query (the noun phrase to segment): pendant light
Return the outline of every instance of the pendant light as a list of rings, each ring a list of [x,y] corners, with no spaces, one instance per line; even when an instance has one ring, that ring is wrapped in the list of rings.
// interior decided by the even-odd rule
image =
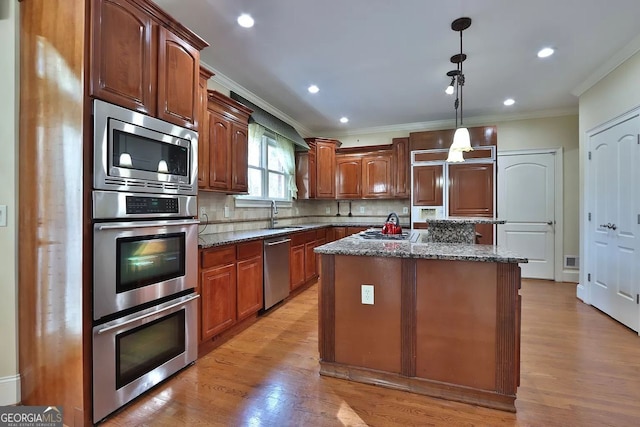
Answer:
[[[460,162],[464,161],[462,152],[472,151],[469,132],[463,123],[463,88],[465,81],[465,77],[463,71],[463,63],[467,57],[463,52],[462,45],[462,32],[471,25],[471,19],[467,17],[462,17],[453,21],[451,25],[451,29],[460,33],[460,53],[452,56],[449,61],[457,65],[457,69],[448,72],[447,76],[452,78],[452,82],[455,83],[455,87],[456,99],[454,104],[456,115],[456,128],[452,144],[449,151],[448,162]],[[460,126],[458,126],[458,107],[460,107]]]

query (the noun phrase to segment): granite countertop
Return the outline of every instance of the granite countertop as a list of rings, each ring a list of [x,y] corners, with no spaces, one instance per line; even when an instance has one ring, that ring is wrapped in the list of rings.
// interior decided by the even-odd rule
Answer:
[[[497,219],[493,218],[481,217],[448,217],[444,218],[428,218],[421,221],[431,224],[502,224],[506,223],[506,220]]]
[[[413,234],[411,239],[403,241],[368,240],[355,235],[344,238],[315,248],[315,252],[321,254],[408,258],[490,262],[513,263],[527,263],[527,259],[505,250],[498,246],[474,244],[429,242],[428,233],[419,233],[420,237]]]
[[[207,248],[229,244],[238,243],[252,240],[270,238],[289,235],[293,233],[300,232],[328,227],[369,227],[372,223],[360,223],[354,222],[352,223],[341,223],[337,224],[327,223],[317,223],[301,224],[283,225],[273,229],[260,229],[243,231],[223,232],[219,233],[199,234],[198,243],[199,248]]]

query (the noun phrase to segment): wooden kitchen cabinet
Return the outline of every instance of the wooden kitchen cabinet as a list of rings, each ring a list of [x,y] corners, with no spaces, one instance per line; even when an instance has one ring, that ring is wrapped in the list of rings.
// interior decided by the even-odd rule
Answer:
[[[336,199],[354,199],[361,198],[362,194],[362,159],[360,156],[340,155],[336,155]]]
[[[336,157],[335,150],[342,144],[338,140],[323,138],[306,138],[305,140],[310,147],[308,155],[300,154],[296,154],[296,182],[299,188],[298,199],[336,199],[336,184],[335,180],[336,168]]]
[[[199,115],[198,119],[199,123],[198,148],[198,188],[208,187],[209,177],[209,116],[207,108],[208,102],[208,90],[207,81],[213,76],[212,72],[203,67],[200,67],[200,72],[198,93],[199,97]]]
[[[90,95],[118,105],[150,115],[190,129],[198,130],[198,96],[200,52],[208,43],[159,10],[153,3],[135,2],[128,0],[93,0],[91,22],[92,42],[90,56]]]
[[[394,197],[402,199],[403,198],[411,198],[410,175],[410,168],[411,166],[409,144],[409,138],[392,138],[393,162],[395,166],[394,176],[395,180]]]
[[[200,162],[208,162],[208,181],[202,183],[200,189],[205,190],[223,192],[227,194],[243,194],[248,192],[248,120],[252,111],[236,101],[216,91],[208,91],[207,118],[208,132],[207,139],[209,157]]]
[[[236,322],[236,269],[235,262],[207,270],[202,275],[202,282],[200,287],[201,297],[201,340],[206,340],[211,338],[230,327]]]
[[[494,163],[464,163],[449,165],[449,216],[470,216],[493,217],[493,201]]]
[[[200,295],[200,343],[210,340],[233,326],[240,321],[258,312],[263,306],[263,240],[256,240],[236,245],[228,245],[200,250],[200,283],[199,287]]]
[[[415,166],[413,169],[414,178],[413,187],[413,205],[418,206],[443,206],[443,165],[437,164],[435,165]]]
[[[449,216],[494,217],[493,207],[494,189],[494,163],[465,163],[449,165]],[[476,243],[485,244],[494,244],[493,224],[476,224],[476,232],[480,235]]]
[[[392,176],[393,166],[393,154],[391,150],[383,150],[369,154],[340,154],[336,155],[336,199],[392,198],[393,194],[393,180]]]
[[[293,290],[301,286],[305,283],[305,278],[306,274],[305,267],[305,247],[304,243],[295,246],[291,246],[290,251],[290,290]]]
[[[260,239],[259,241],[250,242],[237,245],[237,320],[239,321],[259,311],[263,306],[263,243]]]
[[[392,161],[392,151],[382,151],[372,155],[366,155],[362,157],[362,198],[391,198],[393,195],[393,183],[392,176],[393,172]]]

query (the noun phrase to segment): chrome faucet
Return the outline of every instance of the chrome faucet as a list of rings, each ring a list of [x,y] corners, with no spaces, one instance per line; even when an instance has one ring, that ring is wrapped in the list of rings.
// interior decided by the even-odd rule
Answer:
[[[277,223],[276,217],[278,213],[277,205],[275,200],[271,200],[271,207],[270,224],[270,228],[274,228]]]

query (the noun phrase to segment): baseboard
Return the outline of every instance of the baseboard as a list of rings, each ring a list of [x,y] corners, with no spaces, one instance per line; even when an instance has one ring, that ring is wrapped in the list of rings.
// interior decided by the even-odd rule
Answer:
[[[582,300],[582,301],[587,304],[591,304],[588,300],[588,295],[586,287],[581,284],[578,284],[576,290],[576,295],[578,299]]]
[[[562,282],[566,282],[579,283],[579,270],[571,270],[565,269],[564,271],[563,269],[561,276]]]
[[[0,406],[13,405],[20,403],[20,378],[19,373],[18,375],[6,377],[0,377]]]

